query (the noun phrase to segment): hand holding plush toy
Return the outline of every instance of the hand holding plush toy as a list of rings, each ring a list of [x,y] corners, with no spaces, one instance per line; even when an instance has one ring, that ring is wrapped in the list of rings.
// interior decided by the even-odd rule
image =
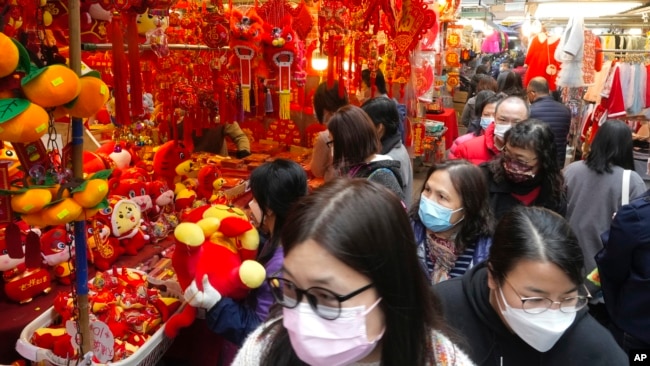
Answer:
[[[202,308],[208,310],[215,306],[220,301],[222,297],[218,290],[215,289],[210,283],[208,275],[206,273],[203,277],[202,282],[203,291],[199,290],[194,279],[185,291],[184,294],[185,301],[190,305],[196,308]]]

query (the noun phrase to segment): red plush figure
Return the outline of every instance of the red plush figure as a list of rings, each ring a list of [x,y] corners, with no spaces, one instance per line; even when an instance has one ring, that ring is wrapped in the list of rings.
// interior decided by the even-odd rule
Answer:
[[[123,254],[125,250],[120,244],[118,239],[111,235],[111,231],[110,227],[100,220],[92,220],[87,228],[87,237],[88,249],[90,253],[89,257],[99,271],[105,271],[110,269],[114,262]]]
[[[122,142],[108,141],[101,146],[94,152],[97,154],[102,154],[108,157],[112,162],[114,167],[118,169],[125,169],[136,164],[138,161],[138,155],[130,144]]]
[[[251,289],[259,287],[262,283],[266,275],[264,267],[256,261],[250,259],[256,252],[259,242],[259,237],[256,229],[245,219],[224,210],[209,208],[203,214],[204,218],[197,223],[184,222],[178,225],[174,232],[176,240],[176,248],[172,258],[172,262],[182,288],[186,289],[193,287],[199,291],[203,290],[203,284],[207,283],[223,297],[238,299],[243,299]],[[165,325],[165,334],[171,338],[175,337],[181,329],[188,326],[194,321],[196,314],[196,308],[188,304],[182,312],[171,317]],[[224,214],[228,216],[219,218],[218,216]]]
[[[150,197],[153,205],[153,209],[148,212],[148,217],[151,222],[158,220],[161,214],[171,209],[174,202],[174,191],[170,189],[164,181],[156,180],[157,181],[147,182],[146,187],[147,193]]]
[[[66,329],[62,326],[57,328],[40,328],[36,330],[32,336],[31,343],[37,347],[52,350],[52,353],[57,356],[63,358],[72,358],[76,353],[71,342],[71,336],[66,333]]]
[[[123,196],[138,204],[140,209],[143,214],[152,209],[153,205],[151,198],[148,193],[146,181],[137,179],[133,179],[111,178],[108,183],[109,187],[109,195]]]
[[[40,236],[41,253],[45,264],[52,267],[54,276],[60,283],[67,284],[71,284],[71,265],[70,260],[74,251],[74,244],[73,237],[69,234],[64,226],[58,226],[48,230]]]
[[[43,257],[44,263],[50,266],[55,266],[70,259],[71,255],[70,256],[71,251],[74,251],[73,242],[73,238],[68,233],[64,226],[56,226],[43,233],[40,238],[41,249],[41,253]]]
[[[220,169],[216,165],[210,164],[211,165],[206,165],[201,168],[198,173],[198,184],[195,190],[199,199],[205,199],[209,202],[212,197],[215,190],[219,190],[225,182],[225,180],[222,176]]]
[[[175,187],[175,179],[179,176],[185,175],[190,172],[192,165],[190,158],[191,156],[191,151],[183,142],[179,141],[171,140],[160,146],[154,154],[153,165],[154,179],[161,179],[165,181],[169,187]]]
[[[125,254],[132,255],[136,255],[141,248],[149,241],[150,237],[143,232],[143,225],[142,213],[138,204],[126,197],[120,196],[108,196],[109,207],[101,211],[96,215],[96,219],[104,222],[110,229],[113,236],[118,239],[120,243],[124,248]]]

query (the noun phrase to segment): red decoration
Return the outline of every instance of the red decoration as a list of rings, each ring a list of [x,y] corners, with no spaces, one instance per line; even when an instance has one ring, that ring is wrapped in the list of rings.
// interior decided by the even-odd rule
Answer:
[[[437,26],[437,18],[435,12],[429,8],[426,4],[419,0],[406,0],[403,7],[409,11],[402,13],[402,18],[398,20],[397,31],[393,43],[397,50],[398,55],[407,55],[414,49],[418,42],[429,29]]]

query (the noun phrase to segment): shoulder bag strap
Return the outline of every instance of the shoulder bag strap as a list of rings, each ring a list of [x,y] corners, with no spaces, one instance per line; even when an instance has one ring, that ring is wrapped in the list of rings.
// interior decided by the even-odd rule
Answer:
[[[622,199],[621,201],[622,205],[627,205],[629,202],[629,186],[630,180],[631,170],[624,170],[623,174],[622,183]]]

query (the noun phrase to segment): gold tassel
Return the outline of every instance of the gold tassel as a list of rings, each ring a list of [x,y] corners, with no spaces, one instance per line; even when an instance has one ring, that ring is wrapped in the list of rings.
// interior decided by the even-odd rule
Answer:
[[[290,90],[283,90],[279,92],[279,115],[280,119],[286,120],[290,119],[290,103],[291,97]]]
[[[242,86],[242,98],[243,108],[245,112],[250,112],[251,108],[250,99],[250,93],[251,87],[249,86]]]

